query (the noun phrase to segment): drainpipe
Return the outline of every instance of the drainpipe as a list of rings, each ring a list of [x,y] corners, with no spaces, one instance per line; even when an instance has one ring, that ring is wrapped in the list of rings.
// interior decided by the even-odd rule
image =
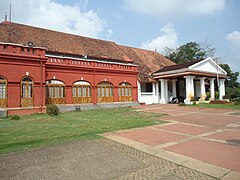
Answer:
[[[41,93],[41,102],[40,109],[42,113],[43,101],[43,83],[42,82],[43,78],[42,77],[43,73],[42,70],[43,72],[42,62],[42,58],[39,60],[41,60],[40,63],[40,70],[41,68],[40,73],[41,76],[40,79]]]

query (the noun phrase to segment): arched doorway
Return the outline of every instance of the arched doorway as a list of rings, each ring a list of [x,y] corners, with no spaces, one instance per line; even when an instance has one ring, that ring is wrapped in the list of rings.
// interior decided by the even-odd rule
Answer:
[[[98,103],[108,103],[113,102],[113,91],[114,87],[113,87],[112,83],[108,82],[100,82],[100,84],[99,82],[97,86],[98,94]]]
[[[122,83],[120,83],[118,87],[118,90],[119,102],[131,102],[132,100],[132,88],[131,84],[124,82]]]
[[[32,78],[28,76],[27,76],[23,78],[22,77],[21,84],[21,107],[33,107],[33,87],[34,83]]]
[[[6,108],[7,106],[7,82],[5,78],[0,76],[0,107],[2,108]]]
[[[46,83],[46,103],[49,104],[65,104],[65,85],[62,81],[56,80],[48,80]]]
[[[73,102],[74,104],[91,103],[91,84],[85,81],[78,81],[74,83],[72,89]]]

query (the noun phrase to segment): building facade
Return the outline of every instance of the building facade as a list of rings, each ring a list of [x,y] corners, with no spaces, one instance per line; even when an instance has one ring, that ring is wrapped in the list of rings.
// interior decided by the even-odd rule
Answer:
[[[202,101],[206,95],[206,84],[210,84],[211,94],[211,98],[214,98],[214,91],[216,88],[216,79],[220,86],[220,99],[225,94],[224,83],[226,76],[226,72],[219,67],[214,61],[208,59],[183,65],[177,65],[157,52],[119,45],[113,42],[96,39],[70,34],[5,21],[0,24],[0,109],[6,109],[9,115],[16,114],[45,113],[47,104],[56,104],[66,109],[73,110],[82,106],[124,105],[128,106],[139,103],[149,104],[158,103],[169,103],[169,96],[175,96],[180,99],[182,98],[185,103],[190,103],[192,97],[198,96]]]

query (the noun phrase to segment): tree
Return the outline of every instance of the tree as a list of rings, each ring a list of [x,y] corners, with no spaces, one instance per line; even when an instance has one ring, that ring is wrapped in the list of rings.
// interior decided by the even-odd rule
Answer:
[[[166,54],[165,56],[169,59],[178,64],[192,61],[202,59],[209,57],[213,57],[214,53],[215,53],[215,49],[210,46],[210,45],[206,43],[200,44],[196,42],[190,42],[183,45],[182,45],[176,49],[171,49],[167,48],[166,50]]]
[[[230,99],[234,99],[238,97],[240,97],[240,83],[238,82],[237,82],[239,74],[239,72],[233,72],[229,66],[228,64],[220,64],[220,65],[227,73],[228,78],[227,78],[226,82],[225,86],[226,84],[226,93],[229,97]]]
[[[232,88],[239,87],[240,82],[239,84],[239,82],[237,82],[239,74],[239,72],[233,72],[230,68],[228,64],[219,64],[227,73],[228,79],[226,81],[226,87]]]

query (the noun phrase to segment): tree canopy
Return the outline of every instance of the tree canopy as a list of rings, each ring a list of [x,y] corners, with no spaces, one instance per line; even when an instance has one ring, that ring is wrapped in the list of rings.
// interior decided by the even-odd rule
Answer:
[[[233,88],[237,87],[239,86],[239,82],[237,82],[239,74],[239,72],[233,72],[229,66],[228,64],[220,64],[220,65],[227,73],[228,78],[226,82],[226,87]]]
[[[169,59],[178,64],[192,61],[202,59],[209,57],[213,57],[213,56],[215,53],[215,49],[210,46],[208,43],[200,44],[196,42],[190,42],[183,45],[182,45],[175,49],[171,49],[167,48],[166,50],[166,54],[165,56]]]

